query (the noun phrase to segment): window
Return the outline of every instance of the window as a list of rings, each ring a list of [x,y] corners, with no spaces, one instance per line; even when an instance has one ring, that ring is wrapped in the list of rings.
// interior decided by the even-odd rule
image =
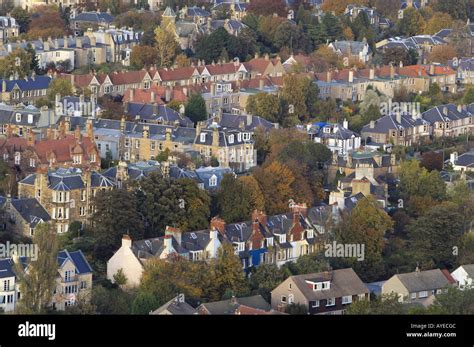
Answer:
[[[200,142],[205,142],[206,140],[206,133],[201,133],[200,136]]]
[[[8,291],[10,287],[10,280],[5,280],[4,283],[3,287],[4,291]]]
[[[30,159],[30,167],[34,168],[35,166],[35,159],[31,158]]]
[[[232,144],[234,143],[234,135],[230,135],[229,138],[229,143]]]
[[[76,164],[81,164],[82,158],[82,156],[80,155],[74,155],[73,158],[73,163]]]
[[[293,304],[294,302],[294,296],[293,294],[289,294],[288,298],[288,302],[289,304]]]
[[[97,155],[93,154],[92,153],[90,161],[91,163],[95,163],[96,161],[96,156]]]
[[[342,304],[347,304],[352,303],[352,296],[343,296],[342,299]]]
[[[312,308],[320,307],[319,306],[319,300],[315,300],[317,301],[312,302]]]
[[[80,208],[80,216],[85,216],[86,214],[86,207],[82,206]]]
[[[151,151],[155,151],[156,143],[155,141],[151,141],[150,144],[150,149]]]
[[[214,187],[217,186],[217,178],[214,174],[209,180],[209,185],[210,187]]]
[[[16,113],[16,122],[21,122],[21,114],[20,113]]]
[[[416,293],[411,293],[411,299],[416,299]]]
[[[15,155],[15,160],[14,158],[15,164],[16,165],[20,165],[21,158],[21,154],[18,152],[16,152]]]
[[[81,190],[81,201],[86,201],[86,190],[82,189],[84,190]]]
[[[135,142],[135,146],[137,149],[140,148],[140,140],[136,140]]]
[[[327,305],[327,307],[331,306],[334,306],[335,304],[335,298],[329,298],[327,301],[326,307]]]
[[[287,297],[282,295],[281,298],[281,302],[283,303],[287,303]]]
[[[424,298],[428,297],[428,291],[423,291],[419,292],[419,298]]]
[[[65,280],[66,282],[71,280],[72,276],[72,271],[65,271]]]
[[[292,283],[289,283],[288,285],[288,289],[291,290],[292,288]]]
[[[80,286],[81,291],[82,289],[86,289],[87,287],[87,282],[85,281],[81,281]]]
[[[127,137],[124,142],[124,145],[127,149],[129,146],[129,140]]]

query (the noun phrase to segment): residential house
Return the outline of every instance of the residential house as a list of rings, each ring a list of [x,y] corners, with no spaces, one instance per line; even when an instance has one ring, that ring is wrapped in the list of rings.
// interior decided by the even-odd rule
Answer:
[[[199,152],[203,158],[208,159],[216,158],[221,166],[231,168],[238,172],[246,171],[257,165],[256,156],[256,151],[254,148],[254,141],[251,137],[250,132],[236,130],[220,129],[216,127],[209,129],[202,128],[198,123],[196,130],[196,137],[193,145],[193,149]]]
[[[426,306],[432,304],[434,297],[442,292],[455,283],[449,272],[437,269],[421,271],[417,268],[416,272],[395,274],[382,285],[382,295],[394,293],[398,295],[400,302],[409,303],[417,303]]]
[[[106,63],[114,63],[116,62],[121,63],[125,66],[130,66],[130,57],[132,49],[139,44],[143,33],[132,30],[124,29],[117,29],[110,25],[109,29],[105,29],[99,28],[99,30],[87,30],[84,35],[91,38],[95,37],[96,43],[106,46],[107,50],[106,57]]]
[[[395,155],[391,154],[385,154],[375,151],[355,151],[353,152],[349,152],[347,156],[344,156],[333,154],[332,162],[328,165],[328,182],[333,182],[336,177],[337,173],[346,177],[355,174],[356,169],[359,167],[365,167],[373,177],[377,177],[389,175],[396,175],[399,167],[399,163],[396,159]]]
[[[80,36],[84,34],[90,27],[96,30],[100,28],[100,27],[108,29],[114,21],[114,17],[111,15],[110,11],[102,12],[99,10],[95,12],[85,12],[77,13],[77,11],[73,9],[70,16],[70,27],[74,32],[75,36]]]
[[[452,272],[451,273],[452,278],[454,278],[456,282],[461,289],[463,289],[467,287],[471,287],[473,285],[474,273],[474,264],[465,264],[467,265],[462,265],[460,266]]]
[[[437,138],[450,137],[456,137],[461,135],[474,133],[474,125],[473,121],[474,117],[474,104],[468,106],[464,105],[445,104],[443,105],[437,106],[421,114],[422,119],[429,122],[433,137]]]
[[[56,283],[52,299],[50,303],[51,308],[58,311],[63,311],[68,307],[76,305],[79,300],[86,302],[90,301],[93,282],[92,281],[93,271],[81,250],[70,252],[62,249],[57,256],[57,261],[58,271],[56,277]],[[20,258],[12,258],[0,259],[0,307],[6,312],[15,312],[18,303],[21,299],[20,285],[15,272],[15,262],[21,265],[27,274],[29,270],[28,259],[22,257]]]
[[[411,114],[406,112],[399,112],[385,115],[375,121],[371,121],[369,124],[364,126],[361,131],[361,136],[367,146],[375,148],[388,148],[399,145],[405,146],[409,146],[420,143],[424,140],[429,138],[431,129],[430,123],[416,113]]]
[[[139,286],[145,263],[150,259],[168,259],[169,257],[180,256],[193,261],[209,260],[217,257],[218,250],[221,244],[216,230],[192,232],[183,233],[180,229],[167,227],[165,231],[165,236],[151,239],[132,241],[128,235],[124,235],[122,239],[122,245],[107,262],[107,278],[112,281],[115,274],[121,269],[128,280],[126,286],[129,288]]]
[[[29,237],[33,236],[36,227],[42,223],[51,221],[51,218],[49,214],[39,203],[35,198],[24,198],[16,199],[0,197],[0,206],[6,212],[5,229],[11,231],[18,235]]]
[[[241,33],[241,31],[248,27],[244,23],[239,20],[233,19],[214,19],[208,18],[205,27],[203,25],[202,30],[209,34],[216,30],[220,28],[224,28],[230,35],[237,36]]]
[[[134,102],[125,103],[125,115],[134,120],[143,123],[160,124],[173,126],[190,127],[188,128],[194,127],[193,121],[184,115],[164,105],[160,105],[155,103],[150,104]]]
[[[361,137],[356,133],[348,129],[348,123],[345,119],[342,124],[338,124],[318,123],[307,125],[307,131],[311,138],[314,142],[323,144],[329,148],[334,153],[344,156],[349,152],[360,149],[361,143]]]
[[[243,115],[238,115],[227,113],[222,113],[208,119],[206,123],[206,128],[214,128],[217,124],[220,128],[233,129],[239,129],[243,131],[249,131],[253,134],[257,129],[261,129],[268,133],[271,130],[279,127],[279,123],[272,123],[265,119],[261,117],[249,114]]]
[[[18,136],[19,137],[28,138],[30,132],[39,133],[39,128],[48,127],[53,124],[55,124],[58,118],[54,110],[46,107],[39,109],[31,105],[26,106],[18,105],[6,105],[0,102],[0,134],[4,137]]]
[[[190,6],[185,5],[184,7],[179,10],[179,18],[183,20],[186,20],[191,21],[199,25],[203,25],[203,24],[207,23],[207,19],[211,17],[211,13],[204,8],[206,7]]]
[[[3,44],[7,43],[10,39],[11,38],[17,38],[19,35],[19,28],[20,28],[15,18],[14,18],[7,14],[7,16],[0,16],[0,45]]]
[[[0,80],[0,85],[1,87],[0,92],[1,102],[16,104],[17,103],[30,104],[39,99],[46,97],[49,86],[52,80],[51,76],[37,76],[33,73],[31,76],[20,79],[17,77],[10,77],[10,79],[6,79]]]
[[[408,51],[412,50],[416,52],[419,58],[419,62],[424,63],[429,56],[432,52],[435,47],[447,45],[447,42],[440,37],[435,35],[418,35],[406,38],[402,38],[398,37],[385,39],[379,42],[377,42],[375,46],[378,51],[385,51],[390,48],[399,48],[403,50]]]
[[[76,129],[75,134],[67,134],[66,130],[67,124],[61,123],[59,132],[48,129],[48,134],[46,139],[36,140],[34,133],[30,131],[27,138],[21,137],[13,137],[7,136],[6,140],[0,144],[0,151],[4,161],[8,163],[10,167],[15,167],[22,176],[26,174],[34,173],[38,167],[43,166],[51,168],[69,168],[73,167],[85,170],[95,170],[100,169],[100,154],[94,142],[94,136],[91,128],[92,124],[89,123],[89,133],[87,137],[83,137],[79,129]]]
[[[43,166],[38,168],[37,173],[29,175],[18,183],[18,194],[20,199],[25,198],[35,198],[41,204],[51,217],[51,223],[55,231],[60,234],[68,231],[70,224],[74,221],[78,221],[84,224],[88,222],[90,217],[93,213],[93,199],[99,191],[113,190],[116,186],[116,182],[95,171],[83,171],[77,168],[49,170]]]
[[[230,168],[216,167],[204,167],[196,168],[195,170],[183,169],[175,165],[170,166],[168,176],[174,179],[186,178],[194,180],[198,184],[199,188],[204,189],[209,191],[213,191],[218,190],[223,179],[225,174],[234,174]]]
[[[198,314],[197,310],[190,305],[186,302],[184,294],[180,294],[169,301],[154,311],[150,312],[150,315],[194,315]]]
[[[457,151],[452,153],[451,152],[449,162],[452,166],[454,171],[459,171],[463,173],[474,171],[474,151],[472,151],[459,155]]]
[[[228,13],[231,19],[242,20],[247,14],[246,10],[249,2],[249,0],[212,0],[213,5],[211,8],[211,12],[213,17],[217,16],[221,13]]]
[[[197,309],[199,315],[227,315],[250,314],[272,314],[270,306],[261,295],[253,295],[255,296],[243,297],[237,297],[233,296],[232,298],[225,300],[214,302],[202,303]]]
[[[454,60],[448,60],[448,64],[451,68],[457,72],[456,78],[458,82],[464,85],[469,85],[474,84],[474,58],[470,57],[465,57],[467,58],[462,58]]]
[[[273,290],[271,292],[271,305],[274,310],[285,311],[287,306],[293,304],[299,304],[306,307],[308,314],[343,314],[352,303],[359,300],[369,300],[369,290],[352,268],[342,269],[294,276],[290,276]]]
[[[328,47],[332,49],[335,53],[344,58],[346,58],[364,63],[364,64],[369,62],[371,58],[372,52],[366,40],[361,42],[357,41],[337,41],[329,43]]]
[[[194,18],[189,18],[189,20],[180,19],[186,17],[183,12],[178,20],[175,12],[168,6],[162,14],[162,20],[161,27],[171,33],[175,35],[176,40],[179,44],[182,50],[193,50],[194,43],[197,39],[198,35],[202,32],[200,28],[200,23],[195,21]]]

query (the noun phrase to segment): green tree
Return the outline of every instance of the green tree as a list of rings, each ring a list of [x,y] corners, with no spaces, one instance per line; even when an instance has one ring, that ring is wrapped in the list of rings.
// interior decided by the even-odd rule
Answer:
[[[433,7],[436,11],[443,12],[449,14],[453,19],[466,21],[470,12],[470,3],[466,0],[436,0]]]
[[[149,176],[139,181],[139,188],[137,192],[140,213],[144,216],[146,224],[146,237],[155,237],[163,234],[166,226],[173,226],[177,227],[184,226],[186,221],[186,211],[183,207],[183,192],[178,183],[168,178],[164,178],[160,174],[154,173]]]
[[[231,291],[233,295],[237,296],[248,293],[248,283],[246,282],[245,275],[242,268],[242,264],[238,256],[235,254],[233,246],[229,244],[224,244],[219,248],[218,257],[213,262],[213,275],[209,290],[213,297],[222,298],[226,292]]]
[[[120,287],[121,287],[125,286],[128,280],[125,274],[124,273],[122,268],[120,268],[117,272],[117,273],[113,275],[114,283]]]
[[[189,118],[195,123],[206,120],[208,117],[205,101],[201,95],[197,93],[193,93],[189,98],[186,105],[185,110],[185,115]]]
[[[466,91],[464,95],[463,102],[466,104],[470,104],[474,103],[474,87],[471,87]]]
[[[139,292],[133,301],[132,306],[131,313],[137,315],[146,315],[150,313],[152,311],[158,308],[158,301],[151,293],[143,292]]]
[[[22,49],[17,48],[5,58],[0,61],[0,75],[7,79],[11,77],[16,78],[23,78],[29,76],[31,72],[32,56],[26,51]]]
[[[430,209],[428,212],[412,222],[408,229],[410,241],[410,249],[412,250],[413,256],[420,264],[424,268],[431,268],[435,267],[446,268],[452,268],[456,263],[456,254],[455,250],[461,247],[463,232],[463,219],[456,205],[450,202],[445,202]]]
[[[129,234],[132,239],[141,239],[144,235],[144,226],[142,217],[137,208],[138,202],[134,193],[125,189],[119,189],[110,191],[99,191],[96,196],[94,201],[95,211],[91,218],[92,226],[88,231],[94,240],[94,254],[97,259],[107,260],[120,245],[123,234]]]
[[[21,298],[17,307],[17,312],[21,314],[44,314],[47,310],[53,296],[53,291],[56,285],[56,280],[58,269],[57,255],[58,253],[58,245],[55,233],[49,224],[43,223],[36,227],[33,242],[38,249],[37,260],[30,260],[26,271],[17,259],[15,266],[15,272],[20,284]]]
[[[403,18],[400,19],[397,24],[397,28],[398,32],[405,36],[410,37],[408,36],[413,36],[419,33],[423,33],[425,25],[425,21],[419,11],[414,8],[410,8],[405,9],[403,13]]]
[[[155,30],[155,39],[157,43],[156,47],[158,60],[159,67],[167,67],[173,64],[176,54],[178,47],[178,43],[173,33],[158,26]]]
[[[52,102],[54,101],[57,94],[58,94],[62,97],[69,96],[73,95],[73,87],[71,83],[68,79],[58,78],[52,81],[49,86],[47,91],[48,99]]]
[[[271,297],[270,292],[278,286],[282,282],[292,274],[285,268],[279,268],[274,264],[260,264],[252,274],[250,278],[250,282],[252,289],[262,296],[266,300],[270,303]]]
[[[374,300],[370,301],[364,300],[358,300],[352,303],[348,308],[346,312],[349,315],[383,315],[404,314],[405,312],[403,305],[399,300],[398,296],[395,292],[391,294],[386,294],[379,296]]]
[[[382,250],[383,252],[385,233],[393,227],[393,221],[381,207],[375,199],[371,197],[366,197],[358,202],[356,206],[349,214],[344,216],[336,231],[336,239],[339,244],[356,244],[364,246],[364,259],[349,258],[341,259],[342,263],[346,266],[351,266],[358,274],[362,279],[370,281],[379,279],[383,274]]]
[[[261,92],[256,94],[249,97],[247,103],[247,112],[261,117],[271,122],[276,123],[280,123],[281,109],[281,103],[280,103],[277,95],[266,93]]]
[[[132,296],[128,293],[123,291],[119,288],[114,287],[108,288],[101,285],[94,285],[92,292],[91,304],[96,307],[96,313],[101,314],[109,315],[130,314],[131,310]]]
[[[211,199],[207,191],[200,189],[195,181],[191,179],[180,179],[175,182],[179,187],[181,191],[180,195],[184,204],[184,210],[185,218],[183,218],[179,225],[181,229],[185,231],[200,230],[205,228],[208,226],[208,222],[210,215],[210,209]]]
[[[253,177],[237,178],[232,174],[225,174],[217,194],[217,206],[221,217],[228,223],[232,223],[249,219],[254,209],[262,210],[264,206],[264,202],[263,195],[258,184]]]

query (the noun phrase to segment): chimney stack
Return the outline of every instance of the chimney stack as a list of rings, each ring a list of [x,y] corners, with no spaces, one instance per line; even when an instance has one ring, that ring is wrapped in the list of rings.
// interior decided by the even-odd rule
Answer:
[[[213,229],[217,230],[220,234],[224,236],[225,234],[225,226],[226,224],[224,220],[218,217],[215,217],[211,219],[210,225],[211,229]]]

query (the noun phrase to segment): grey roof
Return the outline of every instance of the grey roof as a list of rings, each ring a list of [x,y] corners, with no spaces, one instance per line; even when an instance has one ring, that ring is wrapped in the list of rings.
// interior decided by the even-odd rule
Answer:
[[[163,14],[161,15],[164,17],[176,17],[176,14],[172,8],[168,6],[165,10]]]
[[[233,129],[217,129],[218,134],[219,138],[219,147],[229,147],[253,143],[252,139],[248,140],[244,140],[242,133],[242,131]],[[209,146],[213,144],[214,129],[201,129],[200,133],[196,134],[195,144],[202,145],[207,145]],[[201,134],[205,134],[204,141],[201,141]],[[240,133],[240,140],[238,134]]]
[[[321,138],[328,138],[340,140],[344,140],[359,136],[358,134],[348,129],[344,128],[342,124],[325,124],[327,125],[315,129],[316,137]]]
[[[187,13],[185,13],[189,16],[208,17],[211,15],[210,12],[203,8],[196,6],[192,6],[187,8]]]
[[[363,52],[363,51],[367,46],[369,54],[371,51],[370,46],[369,48],[367,42],[355,41],[336,41],[332,43],[332,44],[335,49],[343,54],[348,54],[357,55]]]
[[[202,167],[195,170],[195,172],[200,181],[204,184],[205,189],[215,189],[219,188],[225,174],[231,174],[232,172],[231,168],[217,167]],[[211,178],[216,178],[216,185],[211,187],[210,183]]]
[[[8,259],[0,259],[0,278],[16,277],[14,272],[13,270],[14,266],[14,262],[13,261],[11,258],[6,258]]]
[[[140,180],[140,179],[148,176],[153,173],[161,173],[161,167],[157,161],[152,160],[145,162],[141,162],[131,163],[127,164],[127,171],[128,175],[131,180]],[[102,175],[111,181],[115,183],[117,175],[117,165],[104,171]]]
[[[459,109],[457,105],[450,104],[443,105],[437,106],[428,110],[422,114],[422,118],[427,121],[432,125],[436,122],[448,122],[462,119],[474,116],[467,107],[460,107]]]
[[[154,315],[170,314],[175,315],[189,315],[198,314],[197,310],[187,303],[179,301],[179,297],[175,297],[154,311],[149,314]]]
[[[400,122],[397,121],[397,115],[392,113],[388,115],[383,116],[376,121],[374,128],[370,128],[370,124],[366,125],[362,128],[362,132],[371,133],[380,133],[385,134],[392,130],[402,130],[425,124],[429,126],[429,122],[419,117],[414,118],[412,115],[406,112],[402,112],[400,115]]]
[[[254,296],[235,298],[214,302],[204,303],[199,307],[203,307],[211,314],[223,315],[234,314],[240,305],[245,305],[245,306],[266,311],[270,311],[271,307],[260,294]]]
[[[459,166],[468,167],[474,167],[474,152],[467,152],[469,153],[465,153],[457,157],[457,161],[456,159],[455,165]]]
[[[337,298],[351,295],[368,294],[369,292],[367,287],[356,274],[352,268],[348,268],[346,269],[342,269],[325,272],[316,273],[293,276],[290,277],[292,280],[308,301],[323,300],[331,298]],[[330,289],[324,290],[314,291],[307,281],[311,282],[314,281],[330,281]]]
[[[106,12],[83,12],[73,17],[75,18],[71,18],[71,21],[92,22],[95,23],[111,23],[114,21],[114,17],[110,14]]]
[[[236,130],[241,129],[249,131],[253,131],[260,127],[266,130],[269,130],[275,127],[275,125],[267,120],[261,117],[253,115],[237,115],[226,113],[224,113],[220,116],[216,116],[208,119],[206,123],[207,127],[217,124],[224,129],[234,129]]]
[[[132,117],[137,120],[147,123],[153,121],[159,123],[178,124],[185,127],[193,127],[194,125],[193,121],[187,117],[166,106],[162,105],[157,105],[141,103],[128,103],[125,111],[127,115]]]
[[[405,287],[410,293],[438,289],[448,286],[450,282],[440,269],[436,269],[432,270],[422,271],[417,271],[409,273],[397,274],[393,276],[397,277]]]
[[[51,220],[51,218],[49,214],[39,202],[34,198],[21,198],[19,199],[11,199],[11,205],[18,213],[27,224],[29,224],[30,228],[34,228],[41,222],[47,222]],[[4,197],[0,197],[0,205],[4,205],[6,203],[6,199]]]

